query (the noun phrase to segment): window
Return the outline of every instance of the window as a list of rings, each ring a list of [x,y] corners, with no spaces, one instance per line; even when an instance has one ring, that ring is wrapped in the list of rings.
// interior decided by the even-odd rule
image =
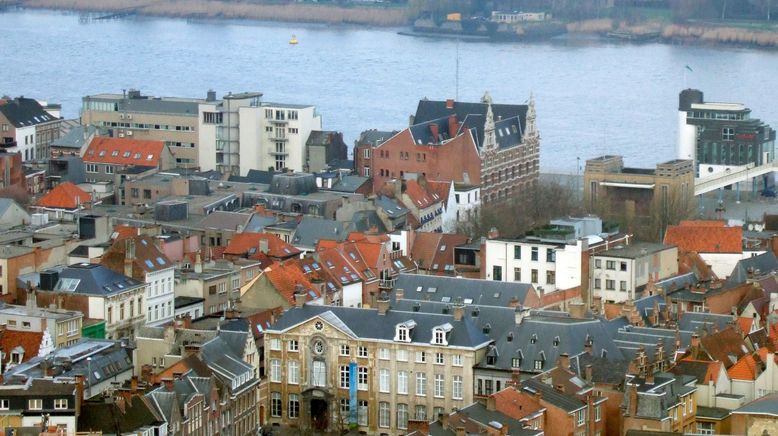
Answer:
[[[601,259],[595,259],[595,268],[601,268]]]
[[[538,281],[538,270],[536,269],[532,269],[531,272],[531,283],[537,283]]]
[[[114,167],[111,165],[105,165],[105,173],[108,174],[113,174],[114,172]]]
[[[281,393],[277,392],[271,392],[271,416],[276,417],[281,417],[282,410],[281,397]]]
[[[492,279],[496,281],[502,281],[502,267],[494,264],[493,268]]]
[[[32,399],[28,400],[28,409],[33,410],[42,410],[42,399]]]
[[[397,340],[407,342],[409,342],[408,327],[398,326],[397,331]]]
[[[551,285],[555,284],[555,271],[547,271],[546,274],[546,283]]]
[[[539,248],[537,247],[532,247],[531,250],[531,261],[538,261],[538,256]]]
[[[462,376],[456,375],[453,378],[452,389],[453,393],[452,395],[454,399],[459,399],[459,400],[463,399],[463,380]]]
[[[299,342],[296,340],[290,340],[288,343],[288,351],[293,352],[298,352],[299,350]]]
[[[299,378],[300,372],[299,374],[300,367],[299,362],[291,359],[288,363],[288,368],[287,372],[288,378],[288,384],[299,384]]]
[[[519,282],[521,281],[521,268],[516,267],[515,269],[514,267],[514,281]]]
[[[615,288],[615,280],[606,279],[606,290],[614,290]]]
[[[326,365],[324,361],[314,360],[312,367],[312,373],[313,385],[318,387],[322,387],[326,386]]]
[[[408,371],[398,371],[397,376],[397,394],[408,394]]]
[[[611,270],[615,270],[615,261],[609,260],[607,260],[606,263],[606,269]]]
[[[276,338],[270,340],[270,349],[274,351],[278,351],[281,350],[281,340]]]
[[[735,138],[735,129],[731,127],[727,127],[722,129],[722,140],[734,140]]]
[[[341,344],[340,347],[340,355],[343,356],[350,356],[350,346],[346,344]]]
[[[426,380],[426,373],[420,372],[416,372],[416,396],[426,396],[426,389],[427,385]]]
[[[577,419],[577,425],[580,426],[584,425],[586,417],[586,409],[582,409],[577,411],[576,415]]]
[[[437,328],[434,331],[434,344],[441,345],[445,345],[446,343],[445,339],[446,339],[444,330]]]
[[[620,262],[620,271],[627,271],[627,262]]]
[[[514,368],[519,368],[521,364],[521,359],[519,358],[512,358],[511,363],[511,367]]]
[[[397,427],[400,429],[407,429],[408,425],[408,405],[401,403],[397,405]]]
[[[426,421],[426,406],[422,405],[416,405],[415,408],[415,420],[424,421]]]
[[[358,401],[357,417],[357,421],[358,425],[363,426],[368,426],[368,411],[369,409],[368,402],[364,400]]]
[[[518,260],[521,259],[521,251],[522,247],[520,245],[516,245],[515,247],[514,245],[514,259]]]
[[[0,410],[8,410],[9,408],[9,400],[7,399],[0,399]]]
[[[390,427],[390,418],[391,414],[390,407],[388,402],[379,402],[379,427],[386,428]]]
[[[347,389],[350,387],[349,367],[344,365],[339,367],[339,384],[340,388]]]
[[[443,353],[435,353],[435,364],[441,365],[445,363],[445,359]]]
[[[713,422],[705,422],[697,421],[697,434],[706,435],[712,435],[716,434],[715,430],[715,426]]]
[[[534,369],[537,370],[542,370],[543,368],[544,361],[541,359],[539,359],[534,361]]]
[[[98,165],[96,164],[86,164],[86,172],[91,173],[97,173],[98,171]]]
[[[390,350],[386,348],[380,348],[379,351],[379,359],[384,360],[389,360],[390,358]]]
[[[435,374],[434,387],[434,396],[437,398],[442,398],[444,395],[444,375],[442,374]]]
[[[405,362],[408,361],[408,351],[403,349],[398,349],[396,352],[396,360]]]
[[[390,370],[382,367],[379,371],[379,392],[386,393],[390,393],[391,379]]]
[[[621,281],[620,282],[620,291],[622,292],[626,292],[627,290],[627,282],[623,280]]]
[[[368,356],[368,351],[367,347],[361,346],[359,346],[358,349],[358,357],[363,358],[367,358]]]
[[[66,399],[55,399],[54,402],[54,409],[62,410],[68,408],[68,400]]]
[[[281,364],[280,360],[276,359],[271,359],[271,382],[276,382],[280,383],[281,381]]]
[[[555,250],[552,248],[547,248],[546,251],[546,262],[553,263],[555,262]]]
[[[300,405],[299,398],[298,394],[289,394],[288,399],[288,414],[289,418],[298,418],[300,411]]]
[[[594,288],[597,289],[601,289],[601,279],[594,279]]]
[[[455,366],[463,366],[463,362],[462,355],[458,354],[452,356],[452,365]]]
[[[368,391],[368,367],[358,367],[358,390],[364,391]]]
[[[594,409],[595,415],[595,421],[597,422],[601,421],[601,407],[600,405],[596,405]]]
[[[426,352],[424,351],[417,351],[415,354],[415,361],[418,363],[426,363]]]

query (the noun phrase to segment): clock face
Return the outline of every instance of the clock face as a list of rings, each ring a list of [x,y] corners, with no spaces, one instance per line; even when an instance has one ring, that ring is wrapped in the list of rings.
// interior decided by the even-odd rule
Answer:
[[[316,340],[313,345],[313,349],[315,353],[321,355],[324,351],[324,343],[320,340]]]
[[[323,323],[321,321],[317,321],[315,324],[315,328],[318,330],[322,330],[323,328]]]

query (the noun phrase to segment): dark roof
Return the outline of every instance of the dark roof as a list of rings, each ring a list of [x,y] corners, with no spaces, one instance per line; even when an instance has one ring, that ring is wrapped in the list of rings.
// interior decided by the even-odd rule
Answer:
[[[474,323],[484,332],[487,328],[487,335],[494,339],[498,338],[506,331],[515,325],[515,309],[511,307],[483,306],[476,306],[472,305],[465,307],[465,317],[470,319]],[[402,299],[393,301],[391,306],[397,310],[409,312],[417,312],[439,314],[453,314],[453,308],[452,304],[432,301],[426,301]]]
[[[433,120],[443,118],[447,118],[451,115],[456,115],[458,121],[463,121],[469,116],[476,116],[481,117],[480,129],[484,128],[483,127],[488,105],[482,102],[477,103],[453,102],[453,107],[448,109],[446,101],[435,101],[424,99],[419,101],[416,112],[414,116],[414,123],[422,123]],[[499,104],[492,104],[492,109],[494,120],[507,120],[513,118],[518,118],[520,125],[520,132],[524,132],[528,105]],[[477,136],[479,139],[483,137],[482,129]]]
[[[162,423],[161,419],[154,411],[153,407],[144,397],[135,395],[127,402],[123,408],[114,403],[108,403],[102,400],[82,403],[81,413],[78,417],[78,427],[80,431],[101,431],[105,434],[116,434],[117,426],[122,434],[134,432],[146,426],[154,426]]]
[[[327,166],[331,169],[341,169],[352,170],[355,168],[355,164],[354,160],[344,159],[334,159],[327,163]]]
[[[756,278],[774,271],[778,270],[778,259],[772,251],[768,251],[763,254],[751,257],[738,261],[730,276],[727,279],[725,287],[733,287],[745,282],[750,278]]]
[[[202,298],[183,296],[176,296],[174,300],[174,305],[175,309],[177,309],[188,306],[193,305],[206,301]]]
[[[541,392],[543,400],[569,413],[576,411],[586,406],[586,404],[573,395],[560,392],[553,388],[553,387],[535,379],[529,379],[521,383],[522,390],[534,395],[537,392]]]
[[[270,184],[273,176],[277,172],[262,170],[250,169],[245,177],[230,176],[229,181],[235,181],[253,183]]]
[[[304,216],[297,226],[292,240],[292,244],[297,247],[314,248],[321,239],[334,240],[339,242],[345,240],[348,235],[347,228],[347,223],[318,217]]]
[[[46,122],[58,120],[43,109],[43,108],[36,100],[22,97],[18,97],[11,100],[4,100],[0,99],[0,112],[2,112],[11,124],[18,128],[40,124]]]
[[[387,229],[383,222],[378,215],[376,211],[372,210],[363,210],[361,211],[357,211],[352,215],[351,222],[353,225],[352,231],[363,232],[374,231],[378,233],[387,233]]]
[[[65,268],[59,272],[59,281],[55,286],[55,290],[61,292],[69,292],[102,296],[106,296],[124,292],[130,289],[144,286],[144,284],[133,279],[117,273],[106,267],[100,264],[80,263]]]
[[[354,193],[360,188],[371,180],[367,177],[355,175],[349,175],[341,177],[332,187],[331,190],[338,192]]]
[[[727,409],[716,407],[711,407],[701,406],[697,405],[697,412],[696,416],[699,418],[705,418],[719,420],[723,419],[731,415],[731,411]]]
[[[524,303],[529,293],[534,291],[532,284],[439,276],[402,273],[398,276],[393,290],[404,289],[404,299],[435,301],[448,303],[453,301],[457,298],[462,298],[465,304],[505,307]],[[395,291],[390,296],[394,300]]]
[[[444,315],[416,312],[406,312],[390,309],[383,315],[379,314],[378,310],[370,309],[312,305],[306,305],[302,308],[292,308],[285,312],[281,317],[269,330],[278,332],[283,331],[317,317],[332,325],[346,334],[355,338],[364,338],[394,341],[396,326],[409,321],[415,322],[416,326],[411,329],[410,336],[412,342],[428,344],[432,342],[433,328],[449,323],[453,328],[448,336],[448,346],[459,346],[480,348],[491,340],[481,332],[471,320],[466,318],[460,321],[454,320],[453,315]]]
[[[636,242],[629,245],[615,248],[595,254],[594,256],[601,257],[610,257],[632,259],[637,259],[643,257],[669,249],[674,248],[674,246],[657,243],[641,242]]]
[[[737,414],[767,415],[775,417],[778,417],[778,394],[774,394],[765,396],[749,403],[733,411],[732,413]]]
[[[629,361],[625,360],[610,359],[584,352],[576,356],[572,356],[570,360],[571,364],[571,368],[580,378],[585,379],[587,365],[591,365],[592,371],[592,383],[603,383],[617,385],[623,383],[624,378],[628,371]]]
[[[540,432],[537,430],[523,429],[524,426],[522,422],[495,410],[490,410],[483,404],[477,402],[454,413],[457,419],[466,418],[476,422],[484,426],[491,426],[492,423],[498,423],[504,426],[508,426],[509,435],[513,436],[536,435]]]
[[[375,147],[381,144],[392,137],[399,133],[399,131],[382,131],[374,129],[364,130],[366,131],[361,132],[360,136],[358,140],[358,144],[369,144]]]

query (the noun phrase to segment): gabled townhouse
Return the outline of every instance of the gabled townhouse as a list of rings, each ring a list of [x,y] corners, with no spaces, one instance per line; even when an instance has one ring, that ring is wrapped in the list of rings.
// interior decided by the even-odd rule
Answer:
[[[140,326],[145,323],[147,307],[145,301],[147,284],[115,272],[99,264],[78,263],[64,268],[59,271],[49,271],[42,273],[49,276],[50,280],[42,281],[38,290],[28,298],[37,298],[38,307],[48,307],[50,303],[68,310],[80,311],[88,318],[105,320],[106,337],[112,339],[131,338]],[[52,287],[46,285],[54,283]]]
[[[0,346],[2,346],[3,353],[0,357],[0,370],[4,371],[18,365],[25,363],[41,354],[45,355],[51,351],[53,347],[51,337],[47,332],[35,332],[8,330],[2,330],[0,333]]]
[[[268,267],[257,277],[240,290],[240,308],[253,310],[264,309],[272,309],[276,307],[290,308],[295,304],[295,292],[304,292],[312,304],[330,304],[324,298],[325,294],[308,280],[302,267],[295,262],[287,262],[283,263],[274,263]]]
[[[86,171],[86,175],[88,183],[111,183],[117,180],[116,174],[121,170],[132,168],[137,169],[163,171],[175,167],[175,159],[169,148],[162,141],[140,140],[126,138],[94,137],[82,155]]]
[[[0,198],[0,226],[5,229],[9,229],[26,225],[31,223],[31,215],[15,201],[9,198]]]
[[[39,333],[48,332],[50,338],[54,347],[71,345],[80,340],[83,320],[83,314],[79,311],[42,307],[38,307],[35,299],[28,299],[26,306],[5,304],[0,307],[0,325],[5,326],[5,331]],[[4,350],[11,349],[4,346]]]
[[[745,254],[743,248],[744,243],[742,226],[727,226],[725,221],[699,221],[682,221],[677,225],[671,225],[667,227],[664,237],[664,244],[677,246],[679,251],[692,252],[698,253],[707,264],[711,266],[714,273],[721,278],[729,275],[739,260],[751,256],[750,252]]]
[[[377,300],[378,309],[369,309],[306,305],[304,294],[298,294],[295,307],[287,311],[275,325],[265,331],[266,351],[266,365],[269,369],[269,422],[322,431],[350,425],[359,430],[371,433],[399,434],[408,432],[410,420],[426,421],[456,407],[461,409],[473,403],[472,384],[472,365],[481,358],[490,339],[475,329],[470,320],[464,317],[464,305],[447,315],[391,310],[389,299],[383,296]]]
[[[625,387],[622,435],[630,429],[638,429],[672,432],[692,433],[696,432],[696,422],[697,404],[694,398],[696,378],[688,376],[675,376],[671,374],[661,372],[655,374],[649,371],[645,376],[626,375]]]
[[[492,436],[504,435],[527,436],[542,436],[546,433],[541,429],[529,427],[525,423],[495,409],[489,404],[485,405],[477,402],[460,410],[456,410],[450,413],[444,413],[431,422],[414,422],[407,436],[455,436],[459,434],[484,434]]]
[[[454,233],[422,232],[414,232],[412,247],[410,249],[410,257],[416,263],[421,274],[452,276],[457,275],[454,259],[454,250],[456,246],[467,243],[469,240],[466,235]]]
[[[624,379],[629,370],[629,360],[616,360],[594,355],[593,350],[587,349],[582,353],[569,358],[570,365],[569,370],[576,374],[579,378],[592,386],[595,392],[606,400],[601,406],[601,413],[607,423],[602,434],[610,436],[619,436],[621,429],[621,408],[624,397]],[[561,364],[565,359],[560,359]]]
[[[734,409],[743,404],[743,396],[732,394],[732,381],[724,365],[720,361],[704,360],[696,360],[689,358],[682,358],[668,371],[678,376],[690,376],[695,378],[697,390],[695,394],[695,400],[699,406],[715,408]]]
[[[100,263],[115,272],[123,274],[136,280],[145,283],[146,287],[145,303],[146,307],[146,324],[153,325],[160,325],[172,321],[174,316],[174,265],[163,253],[158,250],[153,239],[148,236],[136,236],[123,239],[116,239],[113,244],[101,257]]]
[[[456,189],[455,185],[453,181],[443,181],[427,180],[425,187],[426,191],[431,194],[433,198],[437,197],[442,203],[443,209],[441,219],[442,220],[441,231],[451,233],[457,231],[457,227],[460,223],[459,207],[456,200],[460,193]]]
[[[276,261],[282,261],[300,256],[301,251],[290,244],[282,240],[278,236],[268,233],[259,233],[245,232],[243,233],[236,233],[227,245],[224,254],[225,258],[230,259],[240,258],[241,257],[251,259],[264,255]]]
[[[114,398],[110,401],[85,401],[82,405],[81,413],[78,420],[78,430],[104,434],[119,434],[158,435],[177,434],[169,431],[169,427],[163,416],[155,408],[150,400],[142,395],[135,395]]]
[[[409,212],[408,219],[408,223],[411,227],[423,232],[441,232],[443,229],[443,215],[444,211],[443,200],[434,192],[429,192],[423,179],[419,180],[412,178],[408,174],[408,178],[390,180],[380,192],[387,195],[391,196],[402,204]]]
[[[51,114],[36,100],[20,96],[13,99],[0,99],[0,147],[9,152],[19,152],[25,161],[48,158],[49,153],[49,146],[53,140],[59,138],[61,119]]]
[[[185,436],[205,434],[218,434],[221,429],[218,421],[221,414],[221,403],[216,380],[214,376],[202,377],[191,369],[175,378],[173,374],[169,377],[165,377],[159,387],[146,394],[147,397],[167,423],[171,433]]]
[[[329,296],[325,299],[329,304],[350,307],[358,307],[362,306],[362,300],[364,283],[367,279],[363,272],[356,269],[343,252],[333,249],[324,249],[313,253],[310,257],[303,260],[301,264],[304,273],[313,283],[322,282],[321,294]],[[328,294],[334,294],[331,298]]]
[[[92,195],[70,182],[64,182],[59,184],[38,200],[32,208],[39,213],[44,213],[48,214],[50,219],[57,220],[74,221],[76,213],[94,203]]]

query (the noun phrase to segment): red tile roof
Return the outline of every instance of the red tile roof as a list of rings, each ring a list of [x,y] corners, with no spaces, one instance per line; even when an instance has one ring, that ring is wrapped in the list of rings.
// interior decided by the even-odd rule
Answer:
[[[9,362],[11,358],[11,354],[16,351],[17,347],[22,347],[17,351],[21,352],[23,348],[22,362],[25,362],[38,355],[43,336],[43,332],[33,332],[6,330],[0,333],[0,345],[3,351],[3,366]]]
[[[669,226],[665,234],[664,243],[670,245],[677,245],[680,251],[690,251],[700,253],[742,253],[742,245],[743,233],[741,227],[727,227],[718,222],[702,221],[684,221],[678,226]]]
[[[405,193],[410,199],[412,201],[415,208],[422,209],[426,208],[441,200],[436,194],[431,194],[426,190],[417,182],[414,180],[408,180],[406,183],[406,188]]]
[[[737,323],[740,329],[743,334],[747,334],[750,333],[752,325],[753,325],[754,319],[750,317],[738,317],[737,319]]]
[[[448,206],[447,202],[448,202],[452,186],[452,182],[440,181],[427,181],[427,191],[433,195],[437,195],[440,200],[443,201],[444,205]]]
[[[91,201],[91,195],[84,191],[74,184],[70,182],[63,182],[56,186],[50,191],[36,202],[36,206],[54,209],[61,209],[74,210],[78,208],[82,205]]]
[[[421,269],[435,272],[448,273],[454,273],[454,250],[455,246],[468,243],[468,236],[459,234],[448,234],[433,232],[417,232],[411,248],[411,258],[419,264]]]
[[[278,259],[284,259],[297,256],[301,253],[297,248],[283,241],[275,235],[266,233],[261,233],[246,232],[235,234],[224,251],[224,255],[245,256],[251,258],[259,253],[261,254],[260,247],[260,241],[267,241],[268,246],[266,255]]]
[[[727,371],[731,379],[736,380],[755,380],[757,375],[757,362],[751,354],[744,356],[740,359],[731,367]]]
[[[492,395],[495,401],[495,410],[510,417],[511,418],[517,420],[533,415],[544,409],[537,396],[521,392],[511,387],[502,390]]]
[[[698,227],[702,226],[707,227],[726,227],[726,220],[683,220],[677,225],[684,227]]]
[[[119,165],[131,165],[151,167],[159,167],[162,154],[165,148],[164,142],[151,140],[141,140],[122,138],[100,137],[95,137],[89,145],[83,157],[84,162],[92,162]]]
[[[136,236],[140,234],[140,228],[131,226],[125,224],[115,225],[113,234],[112,232],[111,239],[118,241],[126,239],[130,237]]]
[[[321,294],[310,282],[305,275],[299,265],[295,262],[280,263],[276,262],[264,270],[265,275],[269,281],[282,297],[286,299],[291,306],[295,304],[294,296],[296,288],[300,285],[309,293],[308,300],[320,298]]]

